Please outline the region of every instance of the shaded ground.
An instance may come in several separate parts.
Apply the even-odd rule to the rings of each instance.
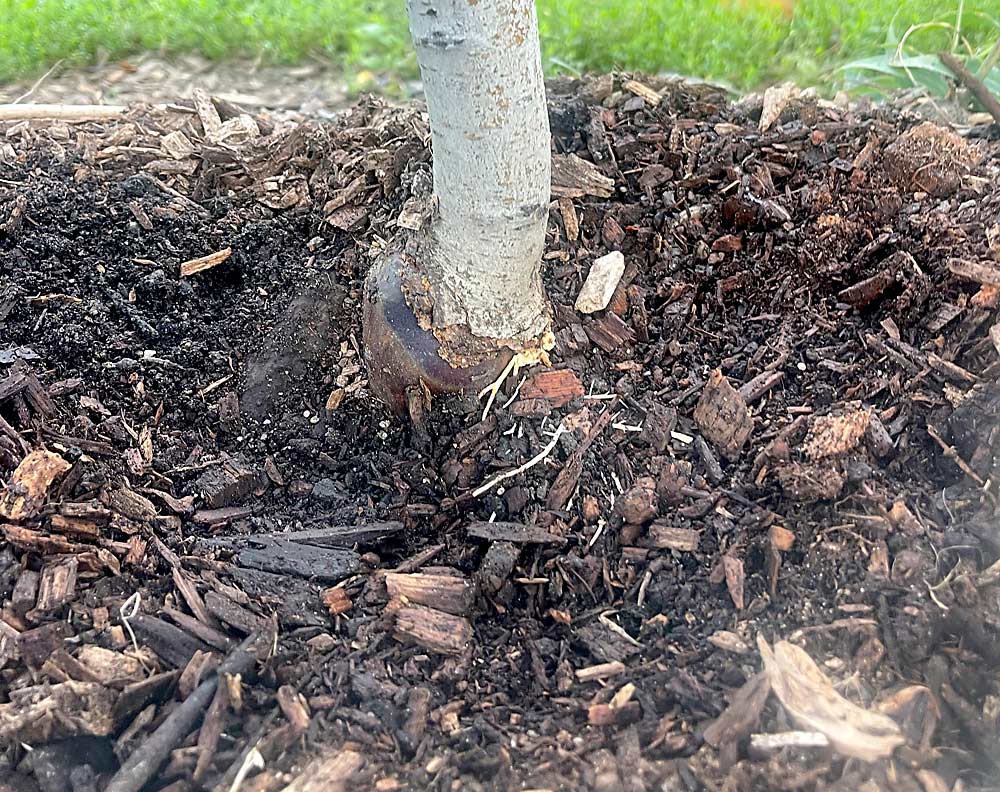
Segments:
[[[206,99],[97,126],[9,122],[0,127],[0,475],[9,484],[0,505],[7,544],[0,555],[3,767],[0,790],[103,790],[120,763],[154,754],[150,734],[204,693],[205,725],[180,729],[148,790],[231,789],[252,749],[265,763],[240,789],[283,789],[313,755],[325,760],[289,789],[994,789],[998,763],[997,378],[1000,366],[997,145],[985,127],[966,140],[888,108],[850,110],[811,101],[729,103],[712,88],[651,82],[663,99],[635,97],[615,78],[551,86],[550,107],[557,164],[545,276],[555,313],[554,374],[529,371],[509,383],[485,419],[476,403],[441,404],[421,431],[406,431],[369,398],[358,353],[360,280],[408,201],[429,183],[426,125],[417,112],[367,101],[331,122],[285,123]],[[802,646],[847,699],[895,718],[890,735],[866,732],[857,712],[841,709],[834,728],[815,688],[787,693],[805,675],[778,664],[761,677],[757,637]],[[572,308],[592,259],[622,250],[627,270],[607,312],[585,317]],[[802,727],[837,745],[775,747],[766,737]],[[242,636],[264,635],[263,663],[236,663]],[[48,449],[49,475],[28,475],[22,461],[31,449]],[[550,453],[525,473],[482,487],[550,446]],[[243,676],[212,689],[221,655]],[[851,759],[890,740],[892,759]]]

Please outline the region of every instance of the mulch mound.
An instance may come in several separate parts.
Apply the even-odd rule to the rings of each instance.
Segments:
[[[544,274],[557,331],[551,369],[531,368],[509,379],[488,411],[472,399],[440,400],[421,423],[403,427],[369,396],[359,344],[361,279],[400,225],[420,224],[431,183],[426,118],[367,99],[333,121],[298,123],[252,114],[196,91],[193,102],[133,109],[111,123],[0,122],[0,556],[0,788],[3,792],[404,789],[938,790],[991,788],[1000,769],[1000,536],[997,507],[1000,395],[1000,147],[985,128],[963,137],[888,105],[848,107],[781,89],[733,103],[713,86],[609,76],[550,86],[555,182]],[[584,315],[573,306],[593,261],[616,250],[626,267],[606,310]]]

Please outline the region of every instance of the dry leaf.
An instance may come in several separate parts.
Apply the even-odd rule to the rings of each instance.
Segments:
[[[803,450],[807,457],[813,461],[844,454],[854,449],[863,437],[871,418],[871,411],[867,409],[860,409],[843,414],[822,416],[814,420],[803,446]]]
[[[772,650],[762,636],[758,636],[758,646],[771,687],[788,713],[801,727],[823,733],[839,753],[866,761],[872,761],[890,756],[894,749],[906,742],[897,724],[889,716],[867,710],[852,703],[837,692],[822,671],[804,650],[786,641],[778,641]]]

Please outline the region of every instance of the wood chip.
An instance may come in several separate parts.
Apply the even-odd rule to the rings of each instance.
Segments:
[[[758,644],[767,676],[772,688],[785,709],[796,723],[809,730],[821,732],[841,754],[867,761],[873,761],[890,756],[894,749],[905,742],[897,724],[888,716],[861,708],[844,698],[833,686],[822,671],[803,649],[786,641],[779,641],[772,649],[762,637],[758,636]]]
[[[989,262],[978,262],[957,258],[950,258],[948,262],[948,268],[956,276],[973,281],[985,286],[1000,287],[1000,266]]]
[[[729,382],[719,370],[714,370],[704,388],[694,412],[694,418],[705,437],[716,446],[723,455],[731,460],[736,459],[752,433],[753,423],[749,410],[743,397]]]
[[[571,199],[563,197],[558,199],[558,206],[562,217],[567,240],[570,242],[576,242],[579,237],[579,223],[578,216],[573,203]]]
[[[77,575],[79,562],[75,556],[61,562],[47,564],[42,571],[38,589],[37,602],[34,610],[28,612],[28,618],[35,620],[52,613],[74,599],[76,592]]]
[[[464,652],[473,638],[472,626],[468,619],[421,605],[404,603],[399,600],[392,600],[388,609],[394,620],[394,637],[401,642],[411,642],[437,653],[456,655]]]
[[[578,681],[582,683],[591,681],[607,679],[625,672],[626,666],[620,660],[611,662],[599,664],[576,670],[575,675]]]
[[[593,261],[587,277],[577,297],[574,308],[581,313],[589,314],[606,309],[625,271],[625,262],[623,254],[618,251],[613,251]]]
[[[588,709],[588,724],[596,726],[620,726],[637,722],[641,717],[641,707],[637,701],[630,701],[619,707],[609,704],[599,703],[591,705]]]
[[[622,88],[642,98],[650,106],[655,107],[659,105],[662,100],[660,94],[648,86],[638,81],[629,79],[622,83]]]
[[[648,529],[648,541],[653,547],[686,552],[693,552],[697,551],[700,539],[700,532],[696,530],[673,527],[665,520],[655,520]]]
[[[111,734],[115,725],[111,715],[117,693],[97,683],[71,680],[54,685],[44,684],[9,691],[9,703],[0,704],[0,738],[4,743],[21,742],[32,744],[43,744],[56,739],[84,736],[105,737]]]
[[[589,195],[601,198],[608,198],[613,194],[614,181],[601,173],[594,164],[581,158],[574,154],[552,156],[552,196],[559,198],[577,198]]]
[[[721,715],[709,724],[704,731],[705,742],[717,749],[725,744],[738,742],[747,736],[756,726],[771,689],[767,674],[760,672],[750,679],[738,690],[728,706]]]
[[[780,117],[782,112],[790,100],[799,95],[799,89],[794,83],[786,82],[781,84],[767,88],[763,96],[763,107],[759,123],[759,132],[766,132]]]
[[[853,450],[858,444],[868,429],[871,413],[869,409],[860,409],[837,415],[828,415],[816,417],[812,422],[807,436],[803,444],[803,450],[807,457],[814,461],[843,455]]]
[[[511,522],[498,521],[496,522],[474,522],[469,524],[466,529],[469,536],[492,541],[499,541],[517,544],[539,544],[562,545],[566,543],[566,539],[551,533],[539,527]]]
[[[461,575],[417,573],[404,574],[389,572],[384,576],[389,597],[404,599],[409,602],[426,606],[455,615],[463,615],[469,612],[474,600],[474,589],[470,582]]]
[[[232,254],[232,249],[228,247],[217,252],[183,262],[180,266],[180,277],[188,277],[195,274],[212,268],[226,261]]]
[[[336,616],[344,613],[350,610],[353,604],[346,590],[342,587],[332,587],[324,590],[321,594],[321,598],[323,602],[330,614]]]
[[[204,89],[194,88],[192,94],[194,106],[202,125],[205,136],[210,142],[217,142],[222,125],[222,121],[218,111],[211,97]]]
[[[731,631],[719,630],[706,639],[712,645],[720,649],[737,654],[748,654],[751,650],[750,646],[737,635]]]
[[[365,762],[364,756],[352,750],[342,749],[333,755],[313,761],[294,781],[282,788],[280,792],[344,792],[356,788],[351,777],[361,769]]]
[[[195,147],[184,133],[178,130],[175,130],[163,136],[160,140],[161,149],[170,157],[176,160],[184,160],[191,156],[195,151]]]
[[[569,369],[539,371],[527,379],[521,389],[521,396],[526,399],[544,398],[555,408],[563,406],[576,398],[583,396],[585,392],[584,387],[575,373]]]
[[[17,467],[0,496],[0,517],[15,521],[22,521],[30,518],[37,514],[44,504],[48,490],[56,479],[70,469],[70,464],[57,454],[48,451],[36,450],[27,455]]]

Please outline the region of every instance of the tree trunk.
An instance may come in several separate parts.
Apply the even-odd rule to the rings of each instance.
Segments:
[[[439,210],[422,245],[419,265],[427,275],[432,306],[432,327],[437,331],[458,325],[480,338],[497,339],[516,349],[541,335],[549,326],[540,278],[550,191],[550,142],[534,0],[406,0],[410,26],[422,75],[430,119],[434,160],[434,188]]]

